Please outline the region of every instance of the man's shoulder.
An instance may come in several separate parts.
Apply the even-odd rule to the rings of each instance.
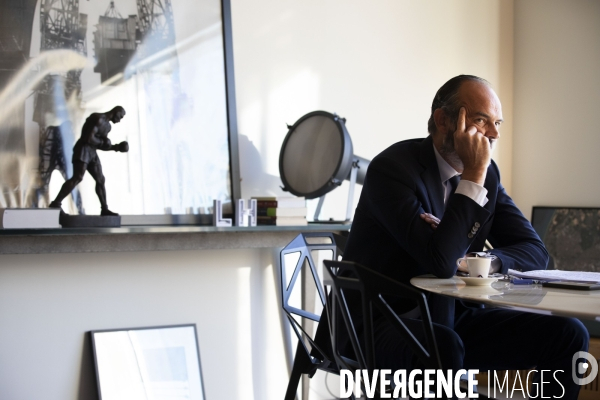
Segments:
[[[402,182],[407,185],[414,186],[414,179],[420,176],[426,167],[423,156],[426,152],[427,146],[427,138],[417,138],[398,142],[390,146],[373,158],[368,168],[366,181],[373,180],[375,176]],[[433,149],[431,146],[431,152],[433,155]],[[369,184],[365,183],[366,187]]]
[[[411,139],[400,141],[390,146],[377,155],[372,161],[376,163],[386,160],[393,160],[394,162],[402,164],[411,163],[419,159],[422,149],[423,142],[428,138],[414,138],[416,139]]]

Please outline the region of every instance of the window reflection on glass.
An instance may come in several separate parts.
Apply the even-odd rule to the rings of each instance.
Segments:
[[[56,193],[50,193],[72,175],[72,149],[81,132],[84,121],[91,113],[108,111],[117,105],[123,106],[127,113],[124,119],[113,127],[108,137],[114,143],[129,141],[129,153],[100,152],[109,206],[121,214],[209,214],[214,199],[230,202],[231,193],[221,0],[126,0],[110,1],[6,0],[0,6],[0,57],[3,67],[0,73],[0,189],[0,207],[46,207]],[[93,179],[87,173],[83,181],[63,204],[65,212],[99,214],[99,205]]]

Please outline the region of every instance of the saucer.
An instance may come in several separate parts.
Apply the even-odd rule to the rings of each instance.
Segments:
[[[498,281],[499,277],[478,278],[476,277],[459,277],[461,276],[457,277],[462,280],[466,285],[471,286],[489,286],[494,282]]]

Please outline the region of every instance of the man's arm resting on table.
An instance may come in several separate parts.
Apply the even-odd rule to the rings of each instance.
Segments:
[[[471,198],[482,207],[488,202],[487,191],[483,186],[467,180],[461,180],[458,185],[455,193],[464,195]],[[470,252],[465,255],[468,256],[486,256],[491,258],[490,274],[496,273],[500,271],[502,266],[502,262],[501,259],[489,252]],[[466,271],[466,264],[462,270]],[[458,270],[461,270],[460,266]]]
[[[549,257],[548,253],[543,243],[529,222],[523,215],[501,186],[498,194],[497,205],[493,225],[488,237],[490,244],[495,248],[489,252],[497,256],[501,263],[501,267],[498,272],[505,274],[511,269],[527,271],[534,270],[542,270],[547,268]]]
[[[462,179],[459,183],[454,194],[460,194],[470,198],[482,207],[488,202],[488,198],[486,196],[488,191],[483,186],[471,181]],[[464,256],[469,257],[478,255],[482,257],[485,256],[492,257],[490,273],[496,273],[501,270],[502,264],[501,260],[496,256],[487,252],[469,252]],[[438,218],[426,213],[421,215],[426,222],[431,224],[434,229],[436,228],[440,221]],[[463,261],[458,269],[467,273],[467,266]]]
[[[456,271],[456,260],[465,255],[475,238],[468,235],[475,222],[484,225],[491,213],[465,195],[450,196],[444,216],[435,230],[425,223],[420,215],[425,213],[423,206],[416,193],[424,188],[418,177],[413,174],[403,172],[396,159],[380,156],[373,160],[367,172],[367,180],[368,190],[363,192],[369,204],[366,208],[374,219],[379,223],[412,258],[431,273],[442,278],[452,277]]]
[[[531,270],[546,269],[549,257],[543,244],[527,219],[525,218],[500,184],[496,203],[495,216],[490,234],[489,239],[494,248],[488,254],[494,257],[491,264],[490,273],[507,273],[508,269]],[[461,180],[455,193],[463,194],[477,202],[482,206],[487,202],[487,198],[481,197],[488,193],[483,187],[470,181]],[[428,214],[424,214],[423,219],[435,228],[440,220]],[[466,271],[466,265],[461,265],[460,270]],[[472,251],[465,255],[470,256],[476,253]],[[495,171],[499,174],[497,167],[493,164]],[[468,185],[465,191],[465,184]],[[485,193],[479,189],[483,189]]]

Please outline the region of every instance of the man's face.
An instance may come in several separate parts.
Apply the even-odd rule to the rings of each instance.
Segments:
[[[489,139],[492,150],[500,136],[500,127],[503,121],[501,104],[499,99],[493,89],[486,85],[478,82],[468,81],[462,84],[459,92],[461,100],[461,106],[466,108],[466,127],[475,126],[478,131]]]
[[[493,150],[500,136],[500,126],[503,121],[501,104],[495,92],[488,86],[482,83],[473,81],[466,81],[461,86],[459,90],[459,108],[464,107],[466,111],[466,127],[475,126],[477,130],[487,137]],[[457,158],[454,147],[454,133],[456,129],[457,116],[452,115],[447,121],[447,125],[442,147],[441,151],[447,155],[452,154]]]

